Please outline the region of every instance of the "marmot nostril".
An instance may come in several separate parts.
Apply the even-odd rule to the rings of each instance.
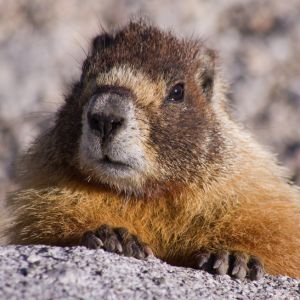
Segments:
[[[124,118],[111,114],[110,115],[93,113],[95,114],[88,113],[88,122],[91,130],[95,130],[102,140],[102,142],[105,142],[110,137],[114,136],[117,132],[124,122]]]

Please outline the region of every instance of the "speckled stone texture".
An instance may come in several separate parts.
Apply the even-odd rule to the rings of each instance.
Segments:
[[[0,248],[0,299],[127,299],[244,299],[285,299],[289,300],[300,299],[300,280],[289,278],[285,276],[266,276],[258,282],[232,280],[227,276],[213,276],[205,272],[185,268],[173,267],[153,257],[145,261],[138,260],[104,252],[103,250],[89,250],[81,247],[65,248],[38,246],[9,246]]]

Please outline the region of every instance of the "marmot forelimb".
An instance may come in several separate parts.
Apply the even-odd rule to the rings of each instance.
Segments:
[[[296,187],[287,181],[284,170],[278,166],[272,155],[260,147],[242,127],[230,115],[226,99],[226,86],[223,82],[215,53],[197,40],[179,39],[144,22],[132,22],[113,34],[105,33],[94,38],[89,54],[83,64],[82,74],[57,114],[55,125],[37,139],[22,160],[20,180],[21,189],[10,196],[8,204],[12,220],[6,233],[9,243],[19,244],[82,245],[93,248],[99,248],[138,258],[144,258],[150,253],[172,264],[197,268],[218,274],[228,274],[237,278],[259,279],[265,271],[271,274],[281,274],[300,277],[300,194]]]

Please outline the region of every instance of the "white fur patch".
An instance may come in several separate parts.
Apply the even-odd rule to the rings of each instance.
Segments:
[[[96,79],[96,83],[98,86],[105,85],[111,85],[122,86],[132,90],[136,97],[136,101],[144,106],[151,105],[155,106],[159,106],[165,97],[166,89],[166,83],[162,78],[154,82],[145,74],[139,71],[133,69],[128,66],[124,65],[125,66],[116,67],[112,68],[109,72],[99,74]]]

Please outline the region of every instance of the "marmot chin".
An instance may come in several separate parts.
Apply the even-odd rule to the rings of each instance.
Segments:
[[[11,220],[5,234],[10,244],[43,244],[64,246],[83,245],[90,248],[100,248],[123,255],[143,259],[152,253],[170,264],[201,269],[216,274],[227,274],[236,278],[260,279],[264,272],[300,277],[300,192],[286,179],[285,170],[279,166],[271,154],[258,145],[230,114],[226,97],[226,85],[223,81],[216,54],[199,40],[180,39],[142,21],[130,23],[114,33],[104,33],[94,38],[88,55],[83,64],[81,78],[74,85],[57,114],[54,126],[38,137],[22,159],[19,182],[22,187],[8,198],[8,204]]]

